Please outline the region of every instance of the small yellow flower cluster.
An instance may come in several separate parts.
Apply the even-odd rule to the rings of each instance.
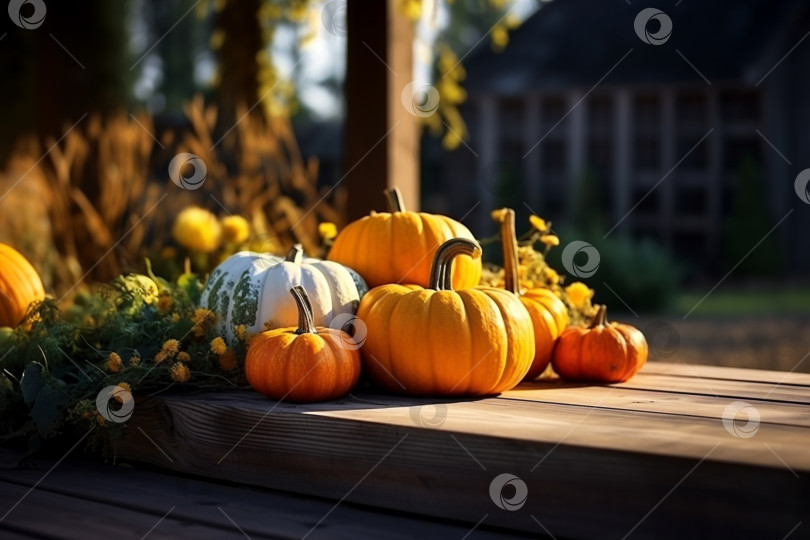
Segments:
[[[183,383],[187,382],[191,378],[191,374],[189,369],[184,363],[180,362],[175,362],[170,369],[170,375],[172,380],[176,382]]]
[[[196,337],[203,337],[207,331],[216,321],[216,315],[210,310],[203,308],[197,308],[192,315],[192,322],[193,324],[192,331]]]
[[[212,340],[210,344],[211,350],[214,354],[221,355],[227,351],[227,347],[223,338],[221,337],[217,337]]]
[[[158,309],[165,313],[170,311],[174,306],[174,301],[171,293],[165,289],[159,293],[158,298]]]
[[[163,343],[160,351],[155,355],[154,361],[156,364],[160,364],[166,360],[170,360],[174,358],[179,351],[179,341],[175,339],[169,339]]]
[[[246,241],[250,234],[250,226],[247,220],[241,216],[237,215],[226,216],[221,220],[223,235],[226,241],[233,244],[240,244]]]
[[[107,363],[107,369],[113,373],[117,373],[121,371],[123,367],[123,363],[121,358],[119,354],[115,352],[111,352],[108,356]]]
[[[237,359],[234,351],[228,349],[223,337],[216,337],[211,341],[210,346],[212,352],[218,356],[218,362],[222,371],[231,371],[237,367]]]
[[[321,237],[325,240],[333,240],[337,235],[337,227],[334,223],[328,222],[321,222],[318,227],[318,232]]]
[[[141,360],[140,354],[136,353],[129,358],[129,365],[132,367],[136,367],[140,364]]]
[[[244,217],[237,215],[227,216],[219,220],[215,214],[203,208],[192,206],[185,209],[178,214],[172,227],[172,236],[179,245],[192,252],[199,253],[210,253],[218,249],[224,240],[227,249],[233,250],[248,239],[250,235],[250,225]]]
[[[247,330],[245,324],[241,324],[236,326],[234,331],[236,338],[240,341],[246,341],[247,339]]]

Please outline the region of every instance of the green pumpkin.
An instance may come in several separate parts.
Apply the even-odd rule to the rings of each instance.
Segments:
[[[288,291],[297,286],[303,287],[312,303],[315,326],[330,326],[337,316],[355,315],[361,297],[369,290],[364,280],[354,271],[338,263],[304,257],[301,245],[295,245],[286,257],[250,252],[240,252],[223,261],[213,272],[202,292],[200,304],[218,315],[219,332],[230,345],[235,341],[235,331],[238,326],[244,325],[248,334],[255,334],[268,329],[294,327],[298,325],[298,308]]]

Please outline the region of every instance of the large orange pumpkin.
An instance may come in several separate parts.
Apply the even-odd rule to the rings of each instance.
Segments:
[[[373,213],[349,224],[339,233],[327,258],[356,270],[366,281],[370,287],[393,283],[416,284],[424,288],[428,286],[432,258],[440,245],[449,239],[458,237],[473,240],[473,235],[464,225],[446,216],[406,211],[399,190],[395,188],[385,191],[390,207],[390,212]],[[478,284],[481,277],[481,262],[466,256],[460,256],[452,267],[452,282],[454,288],[468,288]]]
[[[0,243],[0,326],[8,326],[13,327],[21,322],[31,302],[44,299],[45,293],[41,279],[34,268],[23,255],[9,245]]]
[[[304,289],[299,285],[290,290],[299,310],[298,328],[286,328],[267,331],[257,335],[250,343],[245,363],[245,374],[248,381],[255,390],[274,399],[296,402],[314,402],[335,399],[348,393],[358,381],[361,368],[360,355],[350,336],[341,330],[324,327],[315,327],[312,305]]]
[[[361,350],[364,369],[378,385],[393,392],[430,396],[476,396],[500,393],[517,385],[528,371],[534,356],[534,343],[531,318],[525,308],[514,295],[499,288],[471,288],[454,291],[450,285],[449,268],[454,257],[465,255],[480,258],[481,250],[477,242],[466,239],[453,239],[446,242],[438,249],[434,258],[428,290],[416,285],[384,285],[371,290],[361,300],[357,316],[367,327],[366,340]]]
[[[542,288],[533,288],[521,292],[518,273],[518,255],[515,231],[515,211],[507,208],[495,214],[495,218],[500,224],[505,276],[505,289],[517,295],[530,314],[533,326],[535,343],[535,355],[531,367],[525,377],[526,380],[534,379],[544,371],[550,362],[556,340],[568,324],[568,314],[566,306],[552,291]]]
[[[555,371],[564,379],[575,381],[589,381],[613,383],[626,381],[639,371],[648,358],[648,345],[642,333],[637,329],[629,325],[614,323],[608,324],[606,320],[606,307],[602,304],[589,327],[569,327],[562,334],[558,340],[553,353],[552,364]]]

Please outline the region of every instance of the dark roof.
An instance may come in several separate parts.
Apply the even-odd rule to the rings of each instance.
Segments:
[[[806,25],[799,16],[807,13],[807,0],[748,0],[744,2],[728,0],[683,0],[676,6],[675,1],[633,0],[631,5],[621,0],[554,0],[546,4],[511,34],[509,46],[501,53],[493,53],[488,39],[483,40],[464,62],[468,72],[467,89],[472,93],[515,94],[533,90],[592,85],[600,79],[632,49],[630,53],[605,80],[605,84],[644,84],[701,81],[700,75],[679,55],[678,51],[710,80],[744,80],[754,84],[795,43],[788,43],[786,48],[772,47],[776,37],[797,33],[796,24]],[[634,21],[641,8],[656,7],[671,17],[673,27],[670,39],[660,46],[646,44],[635,34]],[[648,28],[655,33],[658,23],[651,22]],[[810,28],[804,28],[799,37]]]

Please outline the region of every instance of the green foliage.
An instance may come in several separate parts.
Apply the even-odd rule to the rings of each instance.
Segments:
[[[740,263],[734,272],[738,276],[771,276],[779,272],[781,258],[776,236],[770,234],[754,251],[750,251],[770,230],[774,223],[768,211],[768,199],[762,174],[755,160],[747,156],[742,161],[737,174],[738,183],[729,226],[724,242],[727,267],[731,268]]]

